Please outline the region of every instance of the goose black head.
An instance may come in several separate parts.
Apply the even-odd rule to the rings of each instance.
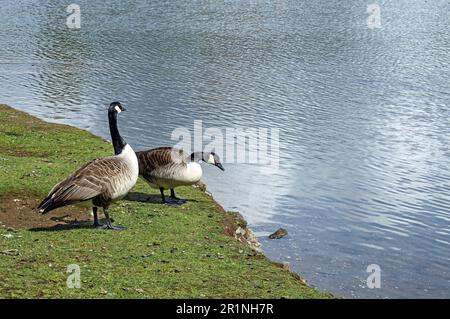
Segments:
[[[204,158],[203,160],[207,163],[213,165],[217,167],[223,171],[225,170],[221,163],[220,158],[218,155],[213,152],[210,152],[206,159]]]
[[[109,107],[109,112],[112,113],[118,114],[126,110],[121,104],[120,102],[112,102]]]

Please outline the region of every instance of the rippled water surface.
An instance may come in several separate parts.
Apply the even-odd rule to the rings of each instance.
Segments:
[[[204,127],[256,127],[280,129],[280,169],[274,174],[261,174],[259,166],[227,163],[225,172],[205,166],[205,180],[216,198],[228,209],[241,211],[259,236],[267,254],[273,259],[286,261],[312,284],[345,297],[450,297],[450,68],[449,1],[380,1],[382,29],[367,28],[367,4],[363,1],[236,0],[220,1],[77,1],[81,8],[81,30],[69,30],[66,26],[66,1],[23,1],[1,0],[0,8],[0,101],[52,121],[69,123],[108,138],[105,109],[112,100],[119,100],[130,110],[120,118],[121,128],[128,141],[137,149],[174,144],[170,135],[177,126],[193,130],[194,120],[202,120]],[[381,268],[381,289],[368,289],[366,266],[377,263]],[[276,241],[265,240],[266,235],[279,227],[286,227],[290,236]]]

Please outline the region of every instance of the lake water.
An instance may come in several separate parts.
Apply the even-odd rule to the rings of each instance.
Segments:
[[[120,100],[129,111],[120,117],[120,127],[128,142],[136,149],[175,144],[170,135],[178,126],[193,130],[194,120],[202,120],[204,127],[235,127],[278,128],[280,132],[280,168],[271,174],[262,174],[258,165],[225,163],[225,172],[204,164],[204,179],[215,198],[229,210],[240,210],[258,235],[268,256],[275,260],[289,261],[292,268],[317,287],[345,297],[389,298],[408,297],[450,297],[450,69],[449,2],[415,0],[379,1],[381,28],[368,28],[367,1],[234,0],[220,1],[75,1],[81,7],[81,29],[69,29],[66,25],[66,1],[32,1],[2,0],[0,4],[0,101],[48,120],[75,125],[105,137],[109,135],[105,110],[111,101]],[[366,284],[367,266],[377,264],[381,269],[381,288],[369,289]],[[265,236],[279,227],[287,228],[289,236],[279,240],[268,240]]]

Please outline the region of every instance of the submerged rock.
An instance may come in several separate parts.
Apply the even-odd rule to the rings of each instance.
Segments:
[[[269,236],[270,239],[278,239],[282,238],[288,234],[287,230],[283,228],[279,228],[279,229],[270,235]]]

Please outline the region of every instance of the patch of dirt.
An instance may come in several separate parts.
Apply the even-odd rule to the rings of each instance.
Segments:
[[[68,206],[60,208],[43,215],[38,213],[36,209],[42,199],[32,195],[8,193],[0,195],[0,228],[17,230],[22,229],[54,229],[71,225],[81,225],[91,221],[90,215],[86,209],[73,206]]]
[[[20,157],[48,157],[49,154],[44,152],[34,152],[20,149],[16,148],[9,148],[1,146],[0,147],[0,154],[3,154],[11,156]]]

